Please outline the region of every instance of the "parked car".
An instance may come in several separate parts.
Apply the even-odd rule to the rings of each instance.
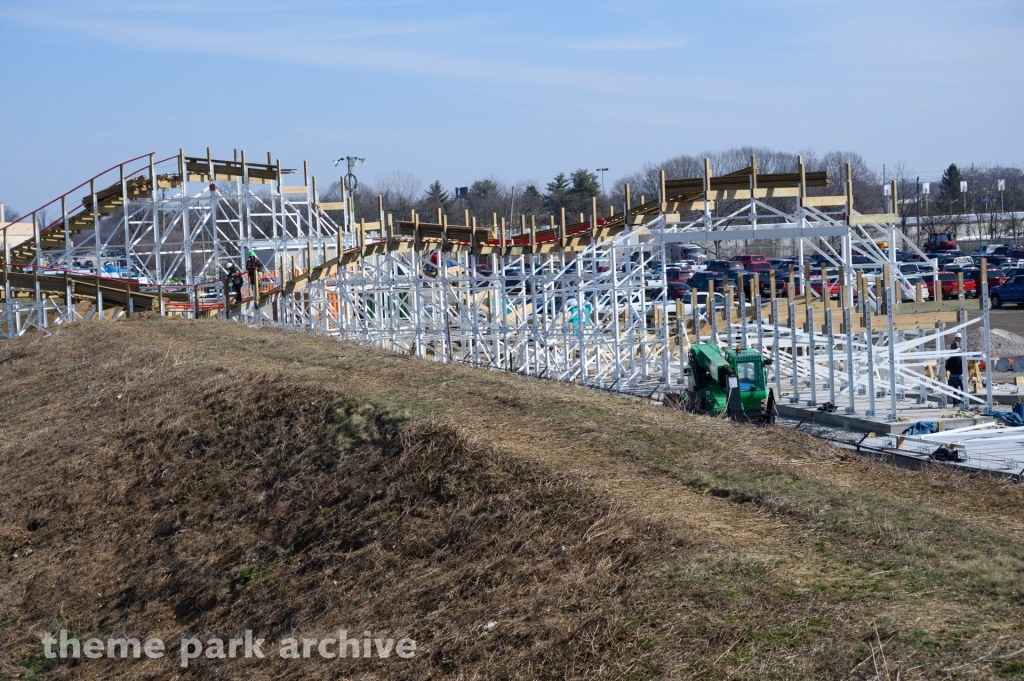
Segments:
[[[766,261],[757,261],[747,264],[745,268],[750,274],[756,273],[764,276],[769,275],[772,270],[770,263]]]
[[[667,287],[667,297],[671,300],[681,299],[686,295],[690,293],[692,289],[686,282],[680,281],[669,281]]]
[[[940,285],[943,299],[947,299],[956,298],[959,294],[957,273],[950,271],[943,271],[938,273],[937,277]],[[964,278],[964,293],[966,297],[973,297],[978,293],[974,279]],[[928,288],[930,298],[934,298],[934,279],[931,277],[924,277],[925,284]]]
[[[1006,281],[1002,284],[991,289],[990,294],[991,304],[993,308],[999,308],[1005,303],[1015,303],[1024,308],[1024,275],[1020,275]]]
[[[707,262],[706,271],[713,272],[737,271],[745,269],[743,263],[738,261],[716,260],[711,260]]]
[[[740,254],[730,259],[730,262],[741,262],[744,268],[748,267],[752,263],[762,262],[767,263],[767,259],[765,256],[758,254]]]
[[[919,265],[915,263],[904,263],[899,266],[899,270],[902,274],[909,275],[916,275],[921,271]]]
[[[1007,257],[998,255],[989,255],[984,257],[988,267],[1000,267],[1009,260]],[[976,266],[980,266],[982,258],[980,257],[973,257],[972,259]],[[1016,264],[1016,258],[1013,263]]]
[[[702,292],[698,291],[694,297],[694,291],[684,294],[682,299],[684,304],[684,314],[692,314],[692,301],[695,296],[698,307],[698,311],[701,315],[705,313],[708,300],[708,294],[706,291]],[[712,304],[715,311],[724,310],[726,301],[724,294],[715,292]]]
[[[924,277],[916,276],[907,277],[905,281],[898,279],[897,282],[901,291],[901,300],[904,302],[915,302],[917,299],[917,284],[921,283],[921,292],[923,301],[931,299],[931,290]]]
[[[693,277],[687,282],[693,290],[708,291],[709,282],[713,282],[714,291],[723,291],[725,276],[723,272],[716,272],[709,269],[704,271],[695,273]]]
[[[996,248],[991,255],[1004,256],[1010,259],[1019,259],[1024,258],[1024,247],[1016,244],[1007,244]]]
[[[684,282],[690,279],[695,273],[693,270],[685,270],[674,267],[669,267],[666,271],[666,281],[671,282]]]
[[[987,272],[987,280],[990,291],[996,287],[1002,285],[1007,279],[1005,275],[1001,269],[996,267],[988,267]],[[979,267],[964,271],[965,280],[970,277],[974,282],[976,288],[980,293],[981,287],[981,272]]]

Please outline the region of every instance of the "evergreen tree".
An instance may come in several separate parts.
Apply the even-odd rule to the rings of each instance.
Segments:
[[[572,186],[569,179],[565,174],[560,172],[556,175],[554,179],[546,185],[547,193],[545,197],[545,205],[547,209],[553,213],[566,205],[569,192],[571,191]]]
[[[425,192],[426,194],[425,202],[429,204],[444,207],[450,202],[450,196],[443,187],[439,180],[435,180],[428,188]]]
[[[589,202],[590,199],[598,195],[600,191],[600,187],[597,174],[586,169],[582,168],[575,171],[571,174],[571,191],[578,204]]]
[[[499,188],[496,182],[490,179],[474,181],[469,188],[469,192],[471,199],[481,200],[497,196],[499,193]]]
[[[962,175],[958,168],[955,164],[951,164],[943,173],[940,187],[941,197],[951,209],[953,203],[960,195],[960,184],[962,180]]]

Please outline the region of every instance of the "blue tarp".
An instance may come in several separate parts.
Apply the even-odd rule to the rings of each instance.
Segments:
[[[924,421],[914,423],[902,433],[909,436],[929,434],[938,432],[938,425],[936,422]]]
[[[1005,412],[992,410],[987,415],[999,418],[1008,424],[1008,425],[1017,427],[1024,426],[1024,418],[1013,412]]]

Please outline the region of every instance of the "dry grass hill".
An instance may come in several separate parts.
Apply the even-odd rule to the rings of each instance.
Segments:
[[[747,427],[520,376],[425,362],[310,335],[221,324],[137,318],[129,322],[84,324],[0,345],[0,678],[477,679],[875,679],[1002,678],[1024,675],[1024,493],[1014,482],[935,469],[908,472],[842,452],[795,431]],[[276,645],[288,637],[324,637],[341,630],[417,641],[414,658],[281,658]],[[61,629],[78,638],[160,637],[168,647],[161,659],[48,659],[42,638]],[[265,640],[266,659],[196,659],[181,669],[179,640],[240,637],[246,629]]]

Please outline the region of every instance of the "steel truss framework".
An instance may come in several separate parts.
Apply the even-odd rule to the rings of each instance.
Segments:
[[[549,230],[522,223],[514,236],[504,223],[449,225],[444,215],[435,223],[397,220],[383,213],[356,221],[347,194],[338,203],[321,202],[314,177],[288,187],[280,163],[256,164],[180,155],[157,162],[151,154],[140,172],[129,172],[127,163],[110,170],[117,180],[102,192],[103,176],[93,178],[77,212],[66,209],[71,193],[60,198],[60,217],[47,227],[36,210],[33,243],[14,247],[5,240],[3,327],[8,337],[94,317],[117,317],[144,310],[189,317],[210,316],[321,333],[438,361],[459,362],[653,397],[682,389],[687,347],[697,339],[755,347],[774,360],[771,380],[781,400],[840,403],[849,413],[885,411],[894,419],[899,400],[992,404],[991,379],[984,398],[949,386],[928,368],[947,355],[953,334],[975,323],[985,327],[986,349],[966,359],[988,358],[988,314],[969,323],[964,300],[913,304],[914,315],[902,314],[896,248],[920,252],[896,227],[894,214],[859,216],[853,209],[852,183],[838,196],[808,196],[808,189],[828,185],[823,173],[759,174],[756,165],[729,175],[682,180],[662,180],[658,200],[631,207],[629,198],[616,216],[603,218],[568,226],[563,213]],[[665,262],[674,243],[791,238],[801,258],[816,253],[839,270],[839,301],[831,304],[806,286],[803,298],[762,299],[758,285],[729,292],[730,304],[718,313],[668,300]],[[255,287],[246,281],[242,305],[234,304],[225,274],[229,262],[243,268],[247,251],[256,250],[267,270]],[[862,270],[884,268],[869,286]],[[987,284],[982,283],[982,309],[987,310]]]

